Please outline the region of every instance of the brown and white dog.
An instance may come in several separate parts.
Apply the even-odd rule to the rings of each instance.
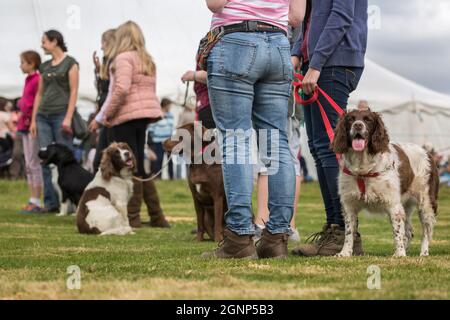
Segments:
[[[203,241],[205,231],[211,240],[220,241],[223,239],[224,220],[224,215],[228,208],[225,195],[221,163],[220,165],[214,160],[209,164],[205,163],[204,158],[205,156],[203,152],[206,148],[211,149],[211,156],[215,159],[214,146],[216,146],[212,137],[211,141],[204,141],[203,137],[207,129],[199,125],[195,126],[193,122],[178,128],[174,136],[164,142],[164,149],[171,152],[173,151],[190,159],[191,163],[189,167],[188,178],[188,184],[192,194],[197,218],[197,241]],[[196,136],[200,144],[198,152],[195,151],[194,140]],[[189,135],[180,142],[179,140],[182,130]]]
[[[394,257],[403,257],[413,236],[412,219],[412,212],[417,206],[423,233],[420,256],[429,256],[429,243],[432,239],[433,229],[436,220],[439,183],[437,167],[430,154],[424,149],[418,145],[405,143],[395,144],[390,143],[388,133],[379,114],[368,110],[360,111],[354,110],[342,116],[337,125],[335,132],[335,138],[331,148],[338,154],[342,154],[339,187],[346,227],[344,247],[338,256],[345,257],[352,256],[354,235],[357,231],[357,214],[363,209],[373,212],[379,212],[386,213],[390,218],[393,230],[395,249]]]
[[[81,198],[77,211],[77,226],[80,233],[85,234],[116,235],[134,234],[129,224],[127,213],[127,209],[128,203],[133,193],[133,187],[132,176],[136,166],[136,162],[132,151],[126,143],[112,143],[103,153],[100,167],[94,179],[86,188]]]

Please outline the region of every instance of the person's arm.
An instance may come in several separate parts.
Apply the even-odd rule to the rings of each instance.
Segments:
[[[30,129],[31,136],[35,138],[37,135],[36,115],[37,115],[40,104],[42,99],[43,91],[43,79],[40,75],[37,93],[34,102],[33,106],[32,119]]]
[[[354,18],[354,12],[355,0],[333,0],[333,5],[325,27],[319,39],[311,58],[308,70],[303,81],[303,91],[307,96],[313,93],[317,86],[321,71],[326,62],[336,49],[353,22]]]
[[[229,0],[206,0],[207,5],[210,11],[214,13],[217,13],[222,11],[228,1]]]
[[[333,0],[333,3],[331,11],[324,29],[320,36],[312,56],[310,63],[310,68],[314,69],[320,72],[327,61],[339,45],[344,36],[353,23],[354,17],[355,0]]]
[[[104,114],[103,121],[106,126],[114,117],[120,108],[124,103],[126,96],[128,93],[132,83],[133,65],[131,60],[124,56],[118,56],[116,59],[115,65],[114,82],[112,87],[111,98],[107,107]]]
[[[76,105],[78,95],[79,81],[79,69],[78,64],[74,64],[70,69],[68,74],[69,78],[70,93],[68,106],[66,114],[64,119],[62,125],[63,130],[67,132],[72,133],[71,124],[72,124],[72,120]]]
[[[303,21],[305,16],[306,8],[306,0],[290,0],[289,11],[289,24],[295,28],[297,28]]]

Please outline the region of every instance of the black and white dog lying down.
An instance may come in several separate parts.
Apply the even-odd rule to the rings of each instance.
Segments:
[[[77,206],[86,187],[93,179],[94,175],[82,167],[75,158],[72,151],[65,145],[54,143],[45,148],[40,150],[38,155],[41,160],[43,165],[49,165],[53,164],[57,167],[58,175],[58,185],[61,190],[61,195],[60,199],[61,203],[61,208],[59,216],[63,216],[68,214],[68,208],[71,201],[76,206]]]
[[[133,173],[136,167],[136,161],[132,151],[126,143],[117,143],[113,142],[103,153],[100,167],[93,181],[89,183],[84,192],[77,210],[77,223],[78,231],[83,234],[120,235],[135,234],[129,224],[127,209],[128,204],[133,194]]]

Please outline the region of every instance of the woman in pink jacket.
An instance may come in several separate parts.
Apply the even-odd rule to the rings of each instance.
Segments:
[[[20,67],[23,73],[27,74],[23,94],[18,103],[20,111],[20,115],[17,126],[18,133],[22,136],[25,160],[26,171],[30,194],[29,204],[23,209],[22,213],[41,213],[42,211],[40,199],[43,185],[43,175],[38,154],[39,148],[37,139],[30,134],[30,127],[32,118],[34,101],[37,94],[40,77],[38,70],[41,63],[40,55],[34,51],[27,51],[22,53],[20,57],[21,61]]]
[[[140,28],[136,23],[129,21],[120,26],[116,32],[116,42],[109,58],[111,67],[111,89],[101,111],[100,116],[104,125],[108,127],[109,141],[124,142],[130,146],[137,160],[137,175],[141,178],[147,178],[144,168],[144,148],[146,137],[146,129],[149,123],[159,120],[162,116],[160,104],[156,94],[156,67],[151,57],[145,48],[145,42],[143,34]],[[141,227],[140,212],[143,197],[151,219],[149,223],[151,227],[170,227],[160,207],[159,198],[154,181],[142,181],[134,180],[134,194],[128,206],[128,215],[131,226],[136,228]]]

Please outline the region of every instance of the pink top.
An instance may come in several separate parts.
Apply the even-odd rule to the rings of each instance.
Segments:
[[[21,115],[18,121],[17,128],[18,131],[27,132],[31,124],[31,121],[34,101],[38,91],[39,82],[40,76],[39,72],[35,72],[35,73],[28,75],[26,79],[22,97],[18,102],[18,106],[20,110]]]
[[[221,26],[224,26],[237,23],[248,20],[257,20],[271,24],[281,28],[287,31],[288,25],[289,4],[290,0],[229,0],[221,12],[213,14],[211,29]]]

